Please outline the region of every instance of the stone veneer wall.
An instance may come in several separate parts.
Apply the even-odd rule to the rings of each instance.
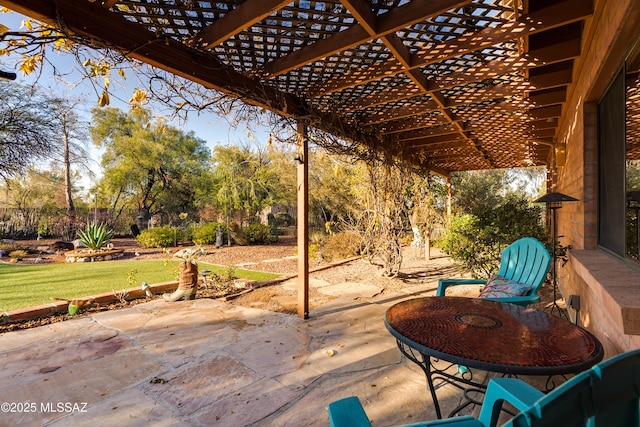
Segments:
[[[640,346],[640,316],[628,311],[619,300],[627,289],[630,275],[634,274],[622,262],[597,249],[597,139],[596,104],[623,61],[631,44],[640,34],[640,0],[594,0],[594,16],[587,20],[583,37],[582,56],[574,75],[574,88],[568,95],[565,107],[572,112],[560,126],[557,141],[566,143],[566,164],[558,168],[557,184],[554,190],[576,197],[580,202],[566,203],[558,211],[558,236],[563,236],[561,242],[570,245],[575,254],[564,268],[558,267],[559,281],[562,293],[566,299],[571,294],[579,295],[581,299],[579,324],[588,328],[602,341],[607,356]],[[590,270],[597,271],[603,268],[620,270],[611,274],[621,273],[626,279],[619,283],[626,288],[606,289],[611,284],[600,281],[601,274],[591,274]],[[629,289],[640,297],[640,273],[636,285]],[[582,252],[589,255],[590,265],[584,265],[580,256]]]

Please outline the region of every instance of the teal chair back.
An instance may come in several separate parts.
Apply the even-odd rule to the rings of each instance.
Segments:
[[[525,306],[540,302],[540,298],[538,294],[540,288],[544,282],[551,266],[552,258],[544,244],[532,237],[524,237],[512,243],[502,251],[498,276],[524,284],[528,285],[532,288],[524,295],[499,297],[490,297],[492,300]],[[487,280],[481,279],[452,278],[439,280],[435,296],[446,296],[446,288],[459,285],[486,284]]]
[[[514,378],[492,378],[489,382],[484,401],[477,419],[472,416],[461,416],[440,420],[417,422],[403,427],[495,427],[501,418],[503,404],[507,402],[514,407],[517,414],[501,426],[506,427],[640,427],[640,350],[633,350],[610,358],[575,376],[546,395],[520,379]],[[328,408],[331,427],[372,427],[358,397],[352,396],[331,403]]]
[[[578,375],[556,389],[516,416],[505,425],[516,427],[550,427],[554,426],[573,427],[581,426],[596,427],[640,427],[640,350],[633,350],[613,357]]]
[[[537,294],[549,271],[552,261],[550,253],[540,241],[531,237],[525,237],[514,242],[503,250],[498,275],[502,277],[532,286],[532,290],[526,295],[535,295]]]

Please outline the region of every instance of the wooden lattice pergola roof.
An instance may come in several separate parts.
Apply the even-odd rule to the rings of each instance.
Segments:
[[[90,36],[108,47],[211,88],[308,123],[320,129],[395,156],[404,161],[445,174],[452,171],[548,165],[558,136],[557,127],[561,116],[568,113],[565,103],[581,48],[583,25],[593,12],[593,0],[216,0],[0,0],[0,4],[39,20]]]

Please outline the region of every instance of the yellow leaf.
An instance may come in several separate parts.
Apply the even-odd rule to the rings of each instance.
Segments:
[[[12,11],[6,7],[1,7],[0,10],[1,13],[8,13]]]
[[[108,77],[105,77],[104,80],[104,88],[107,89],[109,87],[110,83],[110,81]]]
[[[27,75],[33,72],[41,61],[41,57],[39,56],[35,56],[31,57],[26,57],[25,60],[20,63],[19,66],[20,72],[21,70],[24,75]]]
[[[125,73],[123,69],[119,69],[118,72],[118,73],[122,78],[126,80],[126,78]]]
[[[109,105],[109,96],[106,90],[105,90],[99,98],[98,103],[99,106],[102,107]]]
[[[9,30],[9,27],[6,26],[2,24],[0,24],[0,34],[3,34]]]
[[[82,65],[85,67],[92,65],[92,61],[89,59],[88,59],[84,61]]]
[[[64,45],[64,40],[62,39],[57,39],[55,43],[55,49],[58,51],[60,51]]]
[[[30,19],[26,19],[21,22],[21,28],[24,27],[25,27],[30,30],[33,30],[33,27]]]
[[[147,101],[147,92],[139,89],[135,88],[132,96],[129,101],[129,103],[136,104],[141,104]]]

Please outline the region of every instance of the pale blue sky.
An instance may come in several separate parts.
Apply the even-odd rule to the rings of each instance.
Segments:
[[[187,123],[180,123],[176,120],[169,123],[174,126],[193,132],[200,138],[207,141],[209,147],[220,144],[225,145],[249,142],[248,131],[246,124],[241,124],[234,128],[223,118],[211,113],[201,113],[200,115],[190,114]],[[88,82],[82,83],[75,87],[71,87],[56,81],[53,76],[51,67],[46,65],[37,83],[57,94],[72,98],[79,98],[84,101],[79,110],[83,116],[90,118],[90,109],[97,105],[98,96],[93,88]],[[112,76],[110,88],[110,106],[119,108],[125,112],[129,107],[127,101],[131,95],[135,86],[133,79],[126,80],[124,88],[120,86],[122,80]],[[78,66],[74,58],[63,54],[49,54],[47,57],[61,73],[71,73],[67,80],[74,82],[80,82],[79,72],[73,70]],[[16,72],[18,76],[16,82],[30,84],[34,81],[35,75],[23,76],[14,62],[17,58],[2,56],[0,60],[0,69],[4,71],[11,71]],[[27,17],[13,12],[11,13],[0,13],[0,24],[6,25],[12,30],[19,30],[22,20]],[[257,126],[253,131],[251,136],[256,144],[262,145],[266,144],[269,134],[269,129],[264,126]],[[99,154],[93,150],[93,155],[98,161]],[[161,116],[162,112],[155,111]],[[88,147],[93,148],[90,142]]]

